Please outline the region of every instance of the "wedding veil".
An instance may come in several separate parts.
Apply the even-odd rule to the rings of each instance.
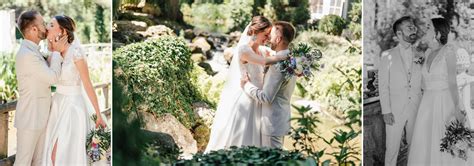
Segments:
[[[214,150],[218,148],[226,147],[226,141],[220,139],[229,138],[233,131],[227,130],[226,131],[226,127],[231,120],[236,114],[238,110],[239,104],[239,99],[241,95],[245,95],[243,91],[240,86],[240,82],[244,69],[245,71],[245,66],[241,66],[240,59],[239,50],[242,45],[248,44],[251,39],[247,34],[249,28],[249,24],[242,33],[238,43],[233,50],[233,55],[232,59],[227,75],[226,82],[222,91],[220,97],[213,123],[211,127],[211,133],[210,137],[209,142],[206,148],[205,153]]]
[[[221,96],[220,100],[218,104],[217,110],[221,109],[225,109],[227,110],[232,109],[232,107],[228,107],[234,105],[236,101],[243,92],[243,91],[240,86],[241,77],[246,73],[242,73],[244,66],[241,66],[240,59],[239,47],[240,47],[249,43],[251,39],[251,37],[247,35],[247,34],[250,24],[249,24],[242,33],[237,45],[234,47],[233,51],[233,55],[227,76],[226,83],[221,94]]]
[[[82,45],[78,36],[75,32],[74,34],[74,39],[72,43],[71,42],[71,46],[74,50],[74,56],[76,57],[80,57],[84,58],[85,61],[87,61],[87,57],[86,53],[87,53]],[[95,114],[95,110],[90,99],[89,98],[86,92],[83,84],[81,80],[80,87],[81,85],[81,93],[86,106],[89,117],[91,117]],[[90,122],[87,127],[89,130],[89,131],[95,128],[95,121],[91,120],[93,119],[88,119]],[[101,113],[102,118],[107,125],[108,127],[107,120]],[[108,92],[103,92],[106,93]]]

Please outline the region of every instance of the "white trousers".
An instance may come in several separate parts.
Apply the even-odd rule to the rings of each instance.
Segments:
[[[413,117],[408,120],[403,121],[398,123],[396,119],[394,125],[385,125],[386,127],[386,143],[385,162],[385,166],[396,166],[397,164],[397,160],[403,133],[404,129],[406,130],[406,137],[408,145],[408,147],[411,143],[411,140],[413,135],[414,125],[414,121]]]
[[[42,161],[44,146],[45,138],[45,134],[44,130],[33,130],[21,129],[17,129],[17,147],[16,158],[14,164],[14,166],[37,166],[41,165]]]

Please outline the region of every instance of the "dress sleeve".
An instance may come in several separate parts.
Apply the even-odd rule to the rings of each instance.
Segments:
[[[73,53],[73,58],[75,62],[81,60],[85,60],[87,59],[84,49],[80,47],[76,47],[72,49]]]

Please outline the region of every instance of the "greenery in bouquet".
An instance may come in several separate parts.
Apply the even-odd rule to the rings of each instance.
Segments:
[[[322,57],[321,51],[317,49],[314,49],[309,45],[305,43],[298,43],[295,47],[291,49],[290,58],[287,60],[281,61],[276,64],[280,72],[284,74],[286,79],[289,79],[295,75],[299,77],[303,76],[303,77],[307,78],[312,76],[312,69],[318,70],[320,66],[318,62]]]
[[[93,128],[87,136],[87,142],[86,144],[87,154],[91,162],[95,162],[101,160],[101,156],[105,156],[106,157],[108,161],[110,161],[111,149],[110,147],[111,143],[111,133],[110,129],[99,126],[98,128]],[[97,118],[95,114],[90,118],[95,122]]]
[[[445,133],[445,137],[442,138],[440,148],[441,146],[440,151],[443,152],[449,153],[453,156],[455,156],[465,160],[467,160],[468,156],[467,157],[468,154],[473,152],[474,150],[474,132],[469,130],[467,127],[465,127],[463,123],[456,120],[456,121],[451,122],[449,126],[448,125]],[[471,152],[468,151],[473,151]]]

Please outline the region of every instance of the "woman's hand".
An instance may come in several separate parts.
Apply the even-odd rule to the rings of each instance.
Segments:
[[[456,120],[457,120],[462,123],[464,123],[466,120],[466,116],[464,115],[466,115],[464,111],[460,109],[456,109],[458,110],[454,113],[455,115]]]
[[[270,51],[266,50],[264,52],[264,57],[270,57],[271,55]]]
[[[99,116],[101,115],[97,116],[96,123],[96,128],[100,127],[99,126],[103,128],[106,128],[106,125],[101,116]]]

